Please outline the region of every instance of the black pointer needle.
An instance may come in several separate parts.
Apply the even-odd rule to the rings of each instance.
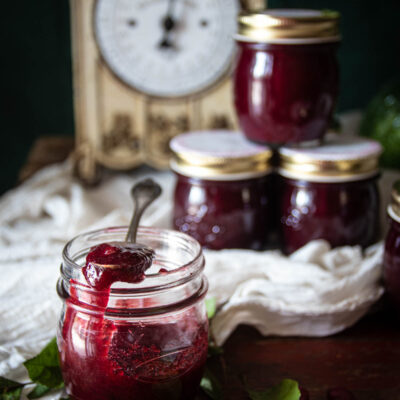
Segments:
[[[173,17],[173,10],[175,2],[175,0],[169,0],[168,3],[168,7],[167,14],[164,19],[163,22],[164,33],[162,38],[158,46],[163,49],[165,49],[173,47],[173,44],[170,42],[169,37],[171,31],[175,28],[176,24],[176,23]]]

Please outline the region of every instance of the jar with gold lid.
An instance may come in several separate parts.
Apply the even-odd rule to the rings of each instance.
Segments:
[[[384,252],[384,258],[383,262],[384,266],[384,277],[386,289],[390,299],[400,315],[400,181],[396,181],[393,186],[392,193],[392,201],[388,208],[388,215],[390,222],[389,230],[386,236]]]
[[[203,131],[184,134],[175,137],[170,144],[173,155],[171,163],[172,170],[176,173],[177,179],[174,196],[173,224],[176,229],[188,234],[198,240],[204,247],[212,249],[235,248],[261,249],[265,247],[272,228],[272,219],[274,214],[272,208],[272,189],[271,164],[272,150],[249,142],[239,132],[221,131]]]
[[[273,9],[264,11],[240,13],[238,17],[238,32],[236,39],[238,46],[238,54],[234,76],[234,94],[235,106],[241,128],[249,139],[256,142],[282,145],[280,144],[314,141],[323,137],[330,123],[338,92],[338,67],[336,56],[339,39],[339,13],[332,11],[302,10],[293,9]]]
[[[284,251],[289,254],[313,239],[326,239],[332,246],[353,245],[367,246],[376,242],[379,237],[379,193],[377,185],[379,174],[379,157],[382,151],[380,144],[375,141],[357,138],[345,138],[334,135],[326,139],[325,143],[316,147],[281,147],[280,152],[280,169],[279,167],[281,197],[280,202],[280,228]]]

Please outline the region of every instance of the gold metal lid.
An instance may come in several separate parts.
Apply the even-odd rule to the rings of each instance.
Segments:
[[[298,44],[328,42],[340,41],[339,23],[340,15],[337,11],[327,10],[289,9],[271,9],[252,12],[243,12],[238,15],[238,34],[234,37],[240,41],[291,44]]]
[[[358,138],[341,137],[340,135],[329,135],[322,145],[314,147],[282,147],[279,152],[280,156],[280,174],[289,178],[325,182],[339,182],[357,180],[373,176],[379,172],[379,157],[382,152],[382,148],[380,144],[373,140]]]
[[[241,133],[237,132],[218,130],[213,131],[201,131],[188,133],[179,135],[171,140],[170,145],[173,154],[170,166],[174,171],[186,176],[206,179],[211,180],[235,180],[251,178],[268,174],[271,168],[270,162],[272,155],[272,151],[265,147],[247,141]]]

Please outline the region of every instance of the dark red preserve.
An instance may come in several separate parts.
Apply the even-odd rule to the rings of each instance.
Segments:
[[[171,146],[174,156],[171,167],[176,173],[177,178],[174,196],[173,225],[177,229],[192,236],[205,247],[213,249],[236,248],[261,249],[265,247],[272,229],[273,210],[272,205],[273,192],[271,187],[270,160],[272,154],[269,149],[250,143],[238,132],[213,131],[209,132],[197,132],[180,135],[171,141]]]
[[[155,251],[155,258],[146,252],[137,253],[135,248],[122,251],[113,243],[124,239],[127,230],[123,228],[111,228],[79,236],[67,244],[64,251],[64,258],[58,290],[64,301],[64,305],[57,336],[63,377],[68,394],[72,400],[130,400],[134,399],[153,400],[194,399],[202,376],[208,348],[208,324],[203,299],[207,290],[207,282],[202,273],[204,262],[200,245],[193,239],[184,234],[172,231],[140,228],[137,240]],[[113,257],[120,261],[121,253],[125,264],[129,258],[140,267],[130,266],[130,278],[126,273],[126,268],[119,268]],[[97,273],[98,280],[87,279],[89,269],[92,276]]]
[[[384,279],[387,292],[392,303],[400,316],[400,181],[398,181],[393,185],[392,198],[392,202],[388,208],[388,214],[390,222],[390,226],[385,240],[384,257],[383,263],[384,265]]]
[[[272,10],[239,14],[239,30],[237,35],[238,53],[234,77],[234,101],[241,129],[250,140],[262,143],[279,144],[313,141],[322,138],[330,123],[338,92],[338,66],[336,58],[339,36],[338,23],[339,17],[338,13],[330,11],[302,10]]]
[[[287,253],[291,253],[314,239],[326,239],[332,246],[357,245],[365,247],[374,243],[379,239],[379,194],[377,182],[379,176],[378,165],[378,158],[381,152],[381,147],[377,142],[360,139],[346,139],[338,137],[330,137],[323,145],[312,148],[293,148],[285,147],[280,150],[280,196],[280,227],[283,249]]]

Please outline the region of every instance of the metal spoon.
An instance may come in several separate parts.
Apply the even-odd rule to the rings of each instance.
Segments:
[[[133,199],[134,209],[132,217],[130,223],[128,232],[124,241],[128,242],[135,243],[137,234],[138,225],[143,213],[146,209],[155,199],[159,197],[162,191],[161,187],[156,182],[151,179],[148,179],[141,181],[134,185],[131,190],[131,195]]]

